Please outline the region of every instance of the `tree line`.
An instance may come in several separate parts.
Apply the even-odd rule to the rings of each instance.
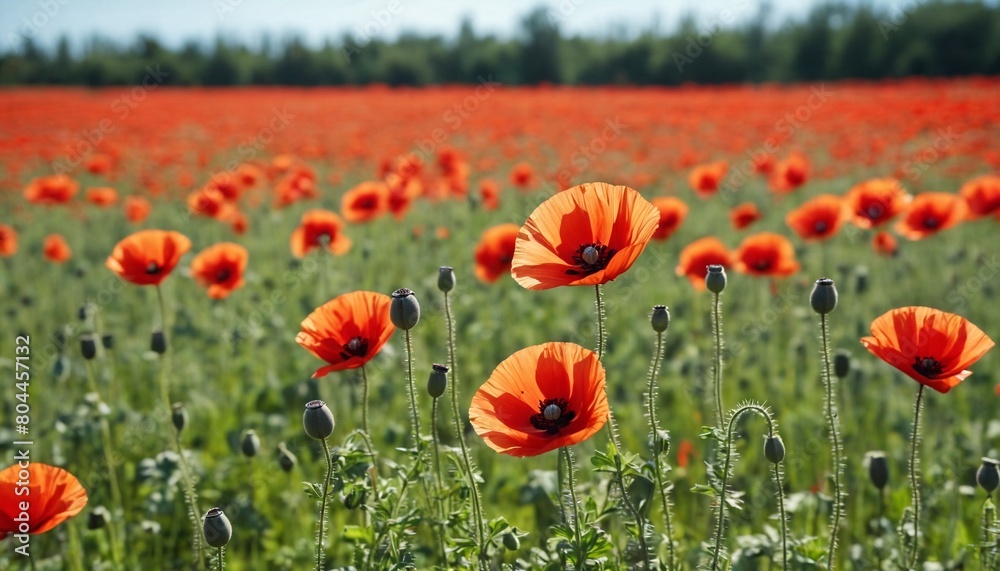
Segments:
[[[281,85],[302,86],[384,84],[394,86],[475,83],[483,76],[507,85],[562,84],[585,85],[675,85],[690,83],[778,82],[916,76],[949,76],[1000,73],[1000,8],[980,1],[912,1],[886,8],[829,3],[815,6],[804,17],[769,26],[770,5],[750,6],[750,0],[737,0],[732,7],[705,21],[686,16],[671,34],[648,30],[637,34],[615,33],[600,38],[565,34],[559,27],[565,16],[556,8],[538,8],[523,17],[513,38],[477,33],[467,20],[453,37],[407,34],[390,41],[378,38],[376,24],[370,35],[365,27],[313,48],[296,36],[275,40],[265,35],[255,48],[219,38],[209,45],[191,42],[172,50],[153,37],[141,36],[128,46],[93,37],[76,53],[64,37],[52,50],[43,49],[28,36],[0,56],[0,84],[66,84],[96,86],[133,84],[142,80],[151,64],[166,70],[165,85]]]

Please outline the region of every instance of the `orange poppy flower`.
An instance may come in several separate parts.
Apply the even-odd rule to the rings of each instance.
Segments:
[[[656,230],[660,217],[658,209],[646,200],[635,189],[598,182],[572,187],[549,198],[535,209],[518,234],[512,266],[512,275],[519,284],[527,289],[540,290],[567,285],[591,285],[607,283],[626,271],[639,256]]]
[[[496,210],[499,206],[499,197],[500,189],[498,183],[491,179],[485,179],[480,182],[479,189],[482,204],[484,209],[489,211]]]
[[[86,506],[88,499],[86,492],[75,476],[60,468],[33,461],[25,469],[16,463],[0,472],[0,540],[11,534],[42,534],[54,528],[66,520],[76,515]],[[28,501],[27,521],[17,521],[22,512],[20,503]],[[20,486],[19,482],[27,482],[26,488]]]
[[[720,183],[729,169],[727,161],[717,161],[715,162],[696,166],[688,175],[688,185],[702,198],[706,198],[714,194],[718,191]]]
[[[911,240],[919,240],[930,236],[938,232],[952,227],[965,220],[967,209],[965,201],[959,196],[954,194],[937,192],[919,193],[908,206],[895,227],[897,233]]]
[[[892,219],[903,210],[909,197],[906,192],[897,180],[890,178],[880,178],[866,181],[851,188],[845,197],[849,211],[853,214],[853,223],[860,228],[871,228],[876,227]]]
[[[995,344],[986,334],[973,324],[961,316],[926,307],[911,306],[891,310],[874,320],[871,325],[872,336],[862,338],[861,343],[872,353],[918,382],[941,393],[946,393],[970,375],[971,371],[965,369],[982,357]]]
[[[502,276],[510,272],[515,250],[515,246],[520,227],[515,224],[502,224],[486,229],[482,235],[475,249],[475,274],[477,278],[486,283],[494,283]]]
[[[86,170],[91,173],[101,175],[107,174],[113,169],[113,158],[110,156],[102,154],[95,154],[88,158],[85,164]]]
[[[0,256],[7,257],[14,255],[17,251],[18,247],[18,236],[16,231],[13,227],[4,224],[0,224]]]
[[[188,210],[192,214],[220,220],[224,220],[231,214],[233,207],[225,198],[223,194],[216,189],[207,187],[193,192],[188,196],[187,201]]]
[[[793,244],[785,237],[775,233],[763,232],[745,237],[733,257],[735,269],[740,272],[758,276],[786,276],[791,275],[798,271],[800,266],[795,259]]]
[[[821,194],[809,200],[790,212],[786,217],[786,224],[802,238],[808,241],[825,240],[835,235],[840,229],[847,218],[847,212],[842,198],[831,194]]]
[[[239,178],[235,175],[231,173],[223,171],[212,175],[209,181],[206,185],[206,189],[210,189],[218,191],[226,200],[232,202],[238,200],[243,190],[242,184]]]
[[[778,193],[788,193],[797,189],[807,181],[810,173],[811,167],[810,163],[804,154],[796,151],[774,165],[770,180],[770,186],[772,190]]]
[[[306,166],[299,166],[283,177],[278,183],[275,189],[275,206],[279,208],[290,205],[301,200],[316,198],[318,194],[316,187],[316,174]]]
[[[87,190],[86,197],[87,201],[99,207],[108,207],[114,205],[118,200],[118,193],[114,188],[108,187],[95,187]]]
[[[136,232],[120,241],[106,261],[106,266],[124,280],[137,285],[158,285],[167,278],[180,259],[191,247],[190,239],[178,232],[152,229]]]
[[[518,457],[532,456],[583,442],[600,430],[609,418],[609,408],[605,386],[605,373],[596,353],[572,343],[552,342],[521,349],[500,363],[486,382],[473,397],[468,417],[475,430],[488,446],[498,452]]]
[[[203,286],[207,288],[209,296],[214,299],[224,299],[233,291],[243,286],[244,282],[243,276],[246,269],[248,258],[247,250],[241,245],[229,242],[223,242],[209,247],[198,254],[192,259],[190,267],[191,275]]]
[[[984,175],[969,181],[962,186],[959,192],[968,206],[968,219],[976,219],[1000,212],[1000,176],[994,175]]]
[[[301,330],[296,337],[296,342],[317,357],[329,364],[316,370],[312,377],[323,377],[331,372],[361,367],[376,355],[394,332],[395,328],[390,319],[391,298],[383,294],[366,291],[355,291],[337,297],[314,310],[301,324]]]
[[[734,228],[738,230],[745,229],[755,222],[761,219],[762,215],[755,203],[748,202],[738,205],[731,209],[729,214],[731,223]]]
[[[52,234],[45,238],[43,244],[43,253],[45,258],[50,261],[56,263],[62,263],[68,260],[72,257],[72,253],[70,247],[62,236],[58,234]]]
[[[675,197],[656,197],[651,202],[659,211],[659,225],[651,238],[658,240],[665,240],[677,230],[686,217],[689,210],[687,205],[681,200]]]
[[[249,227],[249,222],[247,216],[242,212],[238,210],[234,210],[230,216],[228,221],[234,233],[241,235],[245,234]]]
[[[333,255],[343,255],[350,250],[352,242],[342,231],[344,224],[341,218],[334,212],[318,209],[314,209],[304,213],[299,227],[294,230],[291,239],[291,249],[294,256],[300,258],[305,256],[310,250],[326,246]]]
[[[25,199],[32,203],[50,205],[68,202],[76,193],[80,184],[65,174],[58,174],[36,178],[30,182],[24,193]]]
[[[706,289],[705,280],[708,265],[720,265],[728,267],[731,263],[731,254],[723,243],[717,238],[709,236],[697,240],[688,245],[680,252],[678,265],[675,271],[678,276],[686,276],[696,290],[702,291]]]
[[[389,189],[385,183],[377,181],[362,182],[342,195],[341,208],[342,217],[349,222],[365,222],[375,219],[388,211],[389,203]]]
[[[534,170],[531,164],[526,162],[521,162],[514,166],[510,174],[511,183],[523,190],[531,188],[535,182],[535,175]]]
[[[884,231],[880,231],[872,238],[872,249],[878,254],[888,256],[895,256],[898,250],[898,244],[896,239],[890,234]]]
[[[143,222],[148,216],[151,210],[151,206],[148,200],[140,196],[130,195],[125,198],[124,206],[126,217],[131,223],[136,224]]]

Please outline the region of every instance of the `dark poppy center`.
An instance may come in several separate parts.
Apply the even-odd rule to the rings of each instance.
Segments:
[[[761,271],[765,271],[769,270],[772,266],[772,260],[764,258],[761,258],[754,261],[753,265],[756,270]]]
[[[216,282],[222,283],[226,281],[230,278],[232,274],[230,268],[223,268],[216,272]]]
[[[942,364],[932,357],[922,357],[917,356],[912,366],[915,371],[924,377],[933,378],[940,376],[942,373]]]
[[[355,207],[360,209],[371,210],[376,209],[378,204],[376,197],[367,196],[359,199],[355,202]]]
[[[872,220],[877,220],[882,216],[883,210],[880,204],[874,203],[868,206],[866,210],[867,217]]]
[[[828,228],[828,224],[824,221],[817,221],[814,225],[814,229],[818,234],[822,234],[826,232]]]
[[[367,355],[369,344],[368,340],[363,338],[360,336],[356,336],[343,345],[343,349],[340,354],[341,358],[347,360],[353,357],[364,357]]]
[[[568,269],[564,272],[569,275],[590,275],[605,268],[616,251],[608,246],[598,243],[590,243],[581,245],[572,257],[572,262],[581,269]]]
[[[940,223],[936,217],[932,216],[927,216],[924,220],[924,226],[929,229],[934,229],[938,227]]]
[[[155,275],[160,273],[162,269],[156,262],[149,262],[146,269],[146,275]]]
[[[568,410],[569,404],[567,400],[562,398],[555,398],[539,401],[539,413],[535,414],[530,417],[531,424],[537,429],[543,431],[549,435],[557,435],[561,429],[569,425],[571,421],[575,418],[575,412]]]

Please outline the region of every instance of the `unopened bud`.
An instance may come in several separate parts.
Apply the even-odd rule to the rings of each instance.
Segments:
[[[152,332],[150,346],[151,351],[161,355],[165,353],[167,349],[167,342],[165,334],[162,330],[157,330]]]
[[[446,293],[451,291],[455,286],[455,276],[453,268],[449,266],[440,266],[439,271],[437,286],[439,290]]]
[[[821,278],[816,281],[810,297],[810,303],[815,312],[822,315],[832,312],[837,307],[838,295],[837,290],[832,279],[828,278]]]
[[[718,294],[724,290],[727,284],[727,277],[723,265],[712,264],[707,266],[707,272],[705,280],[707,289],[713,293]]]
[[[317,440],[323,440],[331,435],[335,426],[335,422],[333,414],[324,402],[320,400],[314,400],[306,404],[303,416],[303,426],[307,435]]]
[[[101,338],[102,346],[106,349],[110,350],[114,348],[114,338],[113,334],[109,333],[104,333]]]
[[[977,470],[976,477],[977,483],[985,490],[987,494],[992,494],[1000,485],[1000,461],[991,458],[983,457],[981,467]]]
[[[345,507],[350,510],[353,510],[361,506],[366,502],[367,496],[367,492],[363,487],[357,486],[353,486],[350,490],[344,497],[343,502]]]
[[[834,358],[834,373],[839,378],[845,378],[850,371],[851,365],[851,355],[849,351],[842,349],[835,351]]]
[[[232,538],[233,530],[231,523],[220,507],[212,507],[206,514],[204,519],[203,530],[207,544],[212,547],[218,548],[226,546]]]
[[[186,426],[187,425],[189,416],[183,404],[179,402],[172,405],[172,409],[171,420],[178,433],[181,433]]]
[[[770,435],[765,438],[764,452],[765,458],[770,462],[774,464],[780,463],[785,458],[785,447],[780,435]]]
[[[886,486],[889,478],[889,472],[887,458],[884,452],[880,451],[872,451],[867,454],[869,477],[871,482],[876,488],[880,490]]]
[[[670,315],[668,309],[665,305],[654,305],[651,317],[651,324],[654,331],[658,333],[662,333],[668,329],[670,322]]]
[[[292,452],[288,450],[284,442],[280,442],[278,446],[278,461],[280,466],[286,473],[291,472],[297,462],[297,458]]]
[[[420,318],[420,305],[412,290],[405,288],[401,288],[394,291],[391,296],[392,298],[390,308],[390,318],[393,324],[399,329],[408,330],[413,328],[418,322]]]
[[[437,399],[443,395],[447,386],[447,373],[449,369],[447,366],[439,364],[433,364],[431,372],[428,379],[427,388],[427,392],[432,398]]]
[[[260,448],[260,439],[254,430],[250,429],[245,432],[241,444],[242,453],[249,458],[256,456]]]
[[[97,349],[96,342],[92,335],[88,334],[81,337],[80,341],[81,343],[81,353],[86,360],[91,360],[96,357]]]
[[[655,432],[654,440],[651,444],[651,448],[656,455],[665,455],[669,453],[671,442],[670,432],[660,429]]]
[[[505,548],[509,551],[517,551],[520,547],[520,540],[513,532],[508,532],[503,535],[502,541]]]
[[[102,529],[107,526],[111,518],[109,511],[103,506],[97,506],[89,514],[87,522],[87,529],[92,530]]]

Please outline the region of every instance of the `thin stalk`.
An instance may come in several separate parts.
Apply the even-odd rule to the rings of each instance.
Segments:
[[[390,511],[389,517],[379,535],[377,536],[372,548],[367,555],[364,569],[371,569],[373,556],[378,547],[388,534],[391,529],[390,521],[396,516],[398,507],[404,503],[404,499],[410,483],[409,479],[403,480],[398,500],[394,503]],[[382,563],[380,558],[379,563]]]
[[[407,381],[409,394],[411,413],[411,428],[415,445],[419,451],[421,436],[421,431],[419,413],[415,386],[412,371],[412,347],[410,331],[406,329],[405,334],[406,362],[407,368]]]
[[[982,538],[980,546],[980,569],[987,569],[989,565],[989,554],[987,550],[987,545],[989,544],[991,536],[990,528],[993,509],[989,495],[983,502],[982,511],[982,520],[981,524]]]
[[[565,470],[563,455],[560,452],[557,462],[557,489],[560,512],[561,522],[569,524],[565,503],[566,492],[564,488]],[[610,495],[610,488],[609,490],[609,497]]]
[[[324,456],[326,459],[327,467],[320,509],[319,529],[318,531],[316,553],[316,571],[322,571],[324,560],[323,546],[325,539],[325,526],[326,512],[328,500],[328,494],[331,482],[333,470],[333,464],[328,444],[325,438],[321,440]]]
[[[604,331],[606,315],[602,297],[600,284],[595,285],[596,309],[598,332],[597,352],[599,361],[602,361],[605,348],[605,329]]]
[[[656,414],[656,381],[663,356],[663,332],[657,332],[657,340],[648,376],[648,387],[646,396],[651,433],[656,483],[660,493],[662,504],[662,509],[665,521],[667,546],[668,546],[667,567],[669,571],[673,571],[675,567],[675,551],[673,542],[672,519],[668,491],[664,483],[660,454],[658,449],[659,429]]]
[[[221,571],[225,568],[224,562],[225,554],[224,547],[218,547],[217,570]]]
[[[362,428],[362,435],[372,462],[377,468],[376,461],[376,452],[372,443],[369,425],[368,403],[369,399],[369,383],[365,364],[361,366],[362,386]]]
[[[713,385],[717,425],[721,427],[724,421],[724,410],[722,402],[722,370],[723,366],[722,355],[722,348],[723,344],[720,306],[721,304],[721,293],[714,293],[712,320],[713,335],[715,348],[715,355],[713,367]]]
[[[113,441],[110,426],[106,417],[102,414],[99,420],[104,458],[107,467],[109,484],[114,504],[122,509],[123,517],[127,518],[128,512],[125,506],[118,480],[116,467],[112,459]],[[115,530],[117,518],[112,516],[112,521],[108,522],[108,531],[113,559],[116,565],[121,565],[120,553]],[[90,360],[85,360],[85,367],[89,384],[92,392],[97,396],[99,405],[103,400],[100,396],[100,392],[97,385],[92,365]],[[126,535],[125,543],[128,544],[127,537],[127,524],[123,528]]]
[[[841,483],[842,462],[841,458],[842,454],[839,435],[839,422],[836,413],[837,409],[836,402],[837,397],[836,378],[832,370],[830,354],[827,316],[824,312],[821,316],[821,326],[823,361],[823,381],[826,391],[826,414],[832,447],[833,465],[833,509],[830,532],[830,541],[827,556],[827,569],[835,569],[836,554],[838,545],[838,537],[840,522],[843,516],[843,498],[844,494]]]
[[[784,504],[784,491],[782,481],[781,472],[779,464],[774,464],[774,477],[777,488],[776,494],[778,501],[779,516],[781,523],[782,557],[782,571],[787,570],[787,556],[788,552],[787,547],[787,522]]]
[[[440,455],[440,442],[437,424],[438,398],[432,398],[431,432],[433,445],[432,451],[434,466],[434,475],[435,485],[437,489],[436,499],[438,504],[440,523],[441,528],[439,538],[442,561],[447,568],[447,554],[445,542],[445,532],[444,523],[446,520],[446,511],[444,505],[444,498],[441,474]]]
[[[883,532],[882,521],[884,517],[885,504],[884,493],[884,488],[878,488],[879,508],[878,514],[879,528],[879,534],[878,538],[881,539]],[[875,549],[878,563],[877,570],[882,571],[883,567],[882,550],[882,546],[880,545]]]
[[[911,447],[909,463],[909,477],[912,493],[913,515],[913,528],[914,532],[912,549],[908,558],[909,568],[915,568],[918,558],[920,542],[919,529],[920,520],[921,500],[919,488],[919,457],[917,453],[920,436],[920,415],[922,407],[922,401],[925,385],[921,384],[917,396],[914,407],[914,421],[911,439]]]
[[[579,507],[576,494],[575,471],[575,467],[571,452],[568,447],[562,447],[560,452],[564,455],[567,468],[568,485],[571,498],[573,517],[573,528],[576,540],[577,558],[577,565],[579,569],[585,568],[586,554],[583,550],[582,532],[580,528],[580,522]]]
[[[444,291],[444,304],[448,333],[448,351],[451,376],[450,391],[453,421],[457,440],[459,441],[463,460],[466,470],[471,491],[471,498],[476,529],[480,558],[480,568],[484,570],[487,566],[485,539],[485,523],[478,488],[470,455],[465,440],[458,400],[458,390],[459,378],[457,374],[457,366],[455,325],[450,303],[449,293]]]

